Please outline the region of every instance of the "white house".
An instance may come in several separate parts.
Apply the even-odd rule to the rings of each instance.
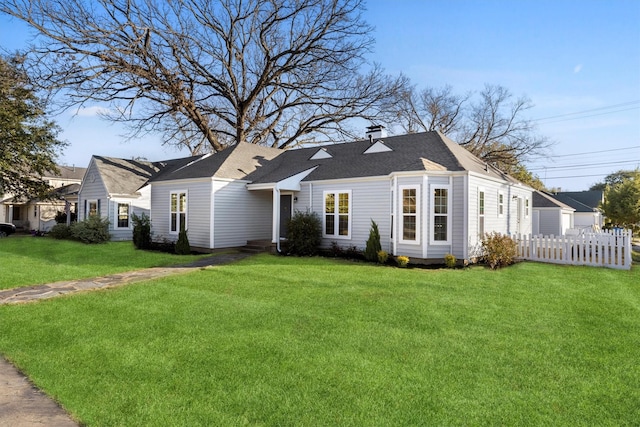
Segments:
[[[442,259],[448,252],[463,260],[471,260],[476,256],[483,233],[493,231],[507,234],[532,233],[532,189],[486,164],[465,149],[438,132],[430,132],[388,137],[381,128],[370,129],[367,140],[285,151],[242,143],[222,152],[198,157],[183,165],[168,168],[150,179],[151,194],[150,214],[153,234],[175,240],[182,224],[187,230],[192,247],[206,249],[244,246],[249,240],[268,239],[277,245],[286,237],[286,222],[295,210],[317,212],[323,223],[323,246],[328,247],[334,242],[341,246],[365,247],[372,219],[378,224],[383,248],[394,255],[406,255],[415,260]]]
[[[78,195],[78,220],[82,220],[92,215],[99,215],[109,220],[109,231],[113,240],[131,240],[133,225],[131,221],[131,213],[149,215],[151,205],[149,179],[159,174],[167,168],[176,168],[191,161],[191,158],[154,162],[141,161],[99,156],[93,156],[85,173]]]
[[[533,221],[532,225],[533,235],[556,236],[564,235],[569,230],[574,228],[574,215],[575,209],[558,200],[551,195],[541,191],[534,191],[532,200],[533,208]]]

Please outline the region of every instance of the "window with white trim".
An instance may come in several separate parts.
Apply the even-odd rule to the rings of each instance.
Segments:
[[[504,194],[501,192],[499,192],[498,195],[498,216],[500,216],[500,217],[504,215]]]
[[[431,205],[430,240],[432,244],[451,244],[450,237],[451,234],[450,229],[450,215],[451,207],[450,190],[449,186],[431,185]]]
[[[525,198],[525,218],[528,218],[529,216],[529,198]]]
[[[478,235],[482,238],[485,232],[485,192],[481,190],[478,193]]]
[[[94,216],[99,214],[98,209],[98,201],[96,200],[88,200],[87,203],[87,209],[85,213],[85,217],[87,218],[91,216]]]
[[[342,191],[340,192],[324,191],[324,212],[323,231],[324,237],[337,238],[350,238],[351,226],[351,191]]]
[[[400,186],[401,204],[401,211],[400,224],[401,228],[400,241],[408,243],[419,243],[419,238],[420,234],[419,229],[419,205],[419,186]]]
[[[186,231],[187,227],[187,196],[186,192],[170,192],[170,233],[178,233],[182,226]]]
[[[130,205],[127,203],[116,203],[116,228],[129,228],[129,221]]]

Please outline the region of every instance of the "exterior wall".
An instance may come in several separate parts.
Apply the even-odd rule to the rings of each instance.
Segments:
[[[581,229],[593,228],[600,229],[602,226],[602,216],[600,212],[574,212],[574,228]]]
[[[496,232],[509,235],[520,233],[529,235],[533,230],[532,190],[521,185],[516,185],[484,178],[470,173],[468,192],[468,246],[470,259],[478,255],[481,243],[480,229],[479,198],[480,191],[484,191],[485,202],[484,227],[484,233]],[[499,212],[499,195],[503,194],[503,214]]]
[[[562,213],[560,209],[551,209],[547,210],[539,210],[539,221],[538,230],[533,229],[533,234],[536,235],[542,234],[540,235],[548,236],[552,235],[556,236],[564,234],[562,231]]]
[[[241,181],[228,182],[220,181],[214,181],[214,244],[215,248],[235,247],[244,246],[248,240],[271,240],[272,234],[272,218],[273,214],[272,203],[272,191],[247,191],[245,182]]]
[[[111,240],[117,241],[124,240],[132,240],[133,223],[131,218],[134,213],[138,216],[143,214],[150,215],[150,204],[151,206],[150,196],[151,190],[149,185],[148,185],[139,190],[140,195],[136,197],[113,197],[109,199],[109,203],[108,218],[110,223],[109,227],[109,231],[111,235]],[[117,211],[119,203],[129,204],[129,226],[126,228],[118,228],[117,226],[118,222]]]
[[[342,192],[351,191],[351,229],[350,238],[336,237],[322,238],[322,247],[330,247],[333,241],[342,247],[355,246],[361,249],[365,249],[371,226],[371,220],[376,221],[380,233],[382,250],[390,251],[391,215],[390,179],[386,178],[365,180],[354,180],[338,182],[324,182],[302,183],[300,192],[296,194],[298,201],[294,203],[294,210],[305,212],[308,209],[318,214],[324,224],[324,191],[331,191]]]
[[[210,248],[210,223],[212,182],[208,179],[204,180],[160,182],[151,184],[151,213],[152,239],[157,240],[167,239],[177,242],[178,232],[172,233],[170,229],[170,192],[187,192],[186,227],[190,245],[194,247]]]
[[[99,172],[92,161],[85,176],[92,176],[96,178],[92,180],[85,179],[81,186],[78,197],[78,221],[86,220],[87,214],[85,211],[88,200],[99,200],[100,212],[100,216],[107,217],[109,209],[107,191]]]

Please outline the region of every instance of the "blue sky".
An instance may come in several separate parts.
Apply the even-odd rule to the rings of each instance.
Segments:
[[[586,189],[609,173],[619,170],[640,167],[640,0],[487,1],[455,0],[369,0],[365,17],[375,28],[376,45],[370,57],[392,74],[403,72],[419,87],[451,85],[457,93],[481,90],[486,83],[505,86],[515,95],[527,95],[535,106],[527,113],[536,123],[540,132],[556,142],[546,157],[530,161],[528,165],[548,186],[577,191]],[[64,131],[63,137],[71,144],[60,159],[63,163],[86,167],[92,153],[121,157],[141,156],[154,160],[187,155],[170,148],[161,147],[159,138],[150,137],[126,143],[120,128],[101,121],[88,110],[73,118],[70,112],[55,118]],[[0,15],[0,47],[11,50],[24,47],[29,34],[21,23]]]

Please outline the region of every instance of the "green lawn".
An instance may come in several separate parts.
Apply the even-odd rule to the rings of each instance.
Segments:
[[[261,255],[233,264],[130,286],[75,295],[26,305],[0,306],[0,351],[84,424],[91,426],[134,425],[479,425],[636,425],[640,417],[640,270],[627,271],[524,263],[496,272],[477,267],[463,270],[400,269],[315,258],[290,258]]]
[[[131,242],[109,242],[105,244],[89,245],[73,241],[57,240],[50,238],[36,238],[29,236],[12,236],[0,240],[0,289],[48,283],[59,281],[100,276],[138,269],[187,263],[202,256],[179,256],[165,253],[135,250]]]

